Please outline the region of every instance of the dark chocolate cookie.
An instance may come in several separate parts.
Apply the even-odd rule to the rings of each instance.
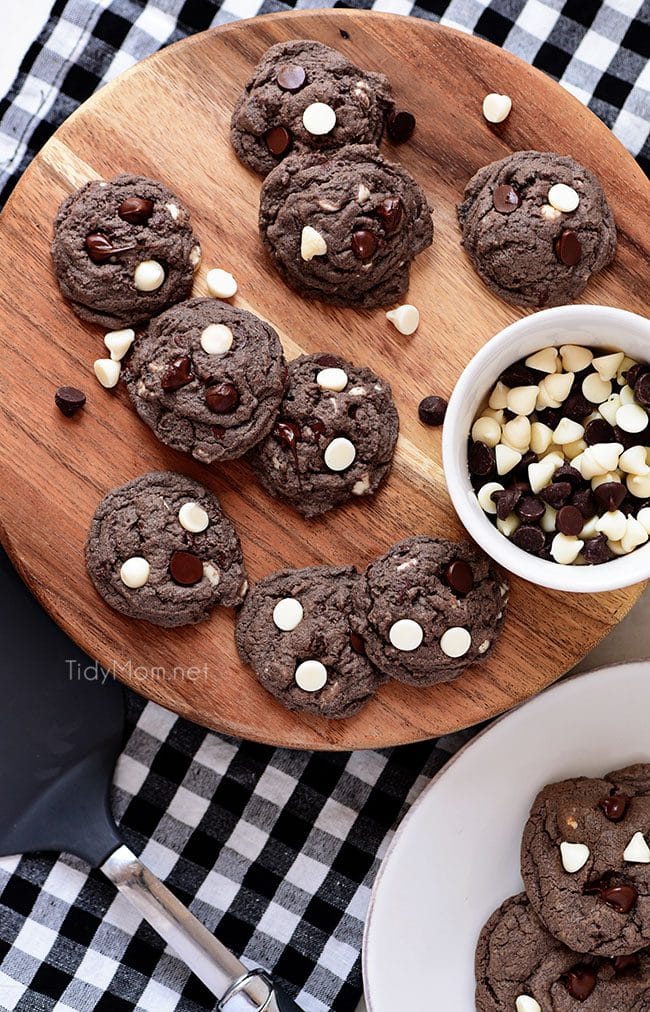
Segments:
[[[51,250],[57,279],[63,294],[80,318],[109,329],[137,326],[188,296],[201,256],[200,245],[191,228],[189,214],[177,197],[160,182],[124,173],[110,182],[91,181],[69,196],[61,205],[56,216]]]
[[[137,411],[162,442],[208,463],[240,457],[266,435],[272,427],[285,387],[287,371],[278,334],[270,325],[252,314],[211,298],[196,298],[174,307],[152,321],[145,335],[139,338],[124,374],[126,385]]]
[[[469,664],[485,659],[493,650],[507,604],[508,584],[478,547],[467,541],[455,542],[423,536],[409,538],[395,545],[382,557],[369,565],[355,588],[353,626],[363,639],[368,657],[385,674],[410,684],[426,686],[456,678]]]
[[[399,428],[399,417],[392,398],[390,386],[367,368],[355,366],[339,357],[324,353],[301,356],[290,363],[288,388],[279,409],[279,416],[270,434],[251,453],[250,460],[261,482],[270,493],[284,499],[307,517],[316,516],[355,497],[364,497],[374,493],[389,473]]]
[[[646,948],[634,956],[624,956],[611,959],[577,953],[553,937],[535,914],[526,896],[522,893],[507,900],[490,918],[481,932],[476,951],[476,1012],[647,1012],[650,1008],[650,951]]]
[[[392,89],[384,74],[363,72],[339,52],[313,40],[294,40],[273,45],[263,56],[237,102],[231,121],[231,141],[239,158],[249,167],[263,174],[270,172],[289,151],[303,153],[312,150],[329,150],[353,143],[379,143],[386,116],[393,104]]]
[[[405,169],[399,165],[385,161],[373,145],[351,145],[331,154],[292,155],[285,159],[265,180],[262,187],[259,222],[262,240],[280,274],[300,295],[340,305],[371,308],[397,302],[408,288],[410,264],[414,257],[431,244],[433,232],[431,213],[425,194]]]
[[[467,184],[463,201],[457,209],[462,232],[462,243],[480,277],[501,298],[513,304],[540,307],[570,303],[580,295],[592,275],[607,266],[613,258],[616,250],[616,230],[613,217],[600,184],[594,175],[570,157],[547,152],[521,151],[481,168]]]
[[[238,536],[213,493],[185,476],[170,472],[152,472],[139,477],[108,493],[99,505],[93,518],[86,546],[86,561],[89,574],[98,592],[110,606],[130,617],[169,627],[199,622],[207,618],[215,605],[239,606],[247,592],[247,583]]]
[[[576,951],[606,956],[619,956],[633,953],[650,943],[650,764],[639,764],[607,775],[601,779],[575,778],[547,786],[537,795],[524,830],[521,855],[524,884],[534,909],[555,936]]]
[[[359,576],[353,567],[317,567],[282,571],[265,578],[253,587],[238,617],[236,632],[237,645],[242,659],[252,667],[262,685],[289,709],[313,713],[330,718],[343,718],[353,715],[371,698],[382,678],[364,655],[350,627],[351,590]]]

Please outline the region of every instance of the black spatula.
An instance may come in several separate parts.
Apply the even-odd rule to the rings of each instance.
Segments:
[[[109,790],[114,766],[122,742],[124,714],[122,689],[69,641],[43,611],[18,578],[0,548],[0,771],[0,855],[46,850],[72,852],[103,871],[219,1000],[215,1008],[224,1012],[250,1012],[254,1009],[276,1012],[300,1012],[298,1006],[277,989],[265,972],[249,972],[174,896],[122,842],[110,811]]]

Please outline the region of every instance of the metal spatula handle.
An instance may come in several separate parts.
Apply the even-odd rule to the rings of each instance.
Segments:
[[[129,900],[204,984],[220,999],[216,1009],[225,1012],[282,1012],[283,1008],[298,1009],[291,1001],[279,1005],[273,985],[267,975],[257,971],[251,972],[187,910],[179,900],[158,880],[126,846],[122,845],[101,865],[101,870]]]

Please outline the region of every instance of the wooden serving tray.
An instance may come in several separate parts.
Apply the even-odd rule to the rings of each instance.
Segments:
[[[25,173],[0,220],[3,265],[1,281],[0,508],[3,541],[24,578],[50,613],[83,648],[140,693],[193,720],[226,733],[283,746],[340,749],[390,746],[446,733],[490,717],[538,691],[566,671],[623,617],[643,587],[595,596],[563,596],[513,578],[509,614],[496,653],[454,682],[423,690],[389,682],[359,716],[340,722],[290,714],[272,699],[238,661],[233,638],[233,614],[220,608],[202,625],[169,631],[126,619],[109,609],[96,594],[84,570],[83,547],[92,513],[106,491],[150,469],[178,469],[214,489],[239,530],[252,580],[285,566],[355,562],[360,568],[406,535],[425,533],[456,537],[463,535],[448,498],[441,466],[440,433],[417,422],[417,403],[430,392],[449,395],[463,366],[487,339],[522,313],[494,298],[476,277],[459,246],[455,207],[466,182],[478,167],[520,148],[567,152],[597,172],[615,212],[621,242],[614,266],[590,283],[585,300],[645,312],[648,286],[647,182],[629,154],[598,119],[552,80],[507,53],[481,40],[420,20],[372,12],[323,10],[284,13],[232,24],[185,40],[146,60],[105,87],[65,122]],[[303,351],[333,351],[370,366],[391,382],[402,419],[393,476],[374,501],[356,502],[311,522],[264,494],[244,462],[209,468],[162,446],[132,410],[124,390],[106,392],[94,380],[92,362],[105,354],[101,331],[78,320],[60,297],[48,254],[52,221],[59,202],[83,181],[128,170],[162,179],[188,204],[205,253],[194,291],[205,295],[205,271],[215,265],[232,270],[241,285],[233,303],[267,317],[280,331],[289,358]],[[231,109],[255,62],[272,42],[301,37],[315,38],[340,49],[363,67],[389,73],[400,104],[418,115],[417,133],[405,146],[381,145],[387,157],[401,160],[422,184],[434,208],[435,242],[414,264],[409,298],[421,311],[421,325],[414,338],[401,337],[380,311],[341,310],[302,300],[285,287],[261,253],[256,224],[260,179],[239,164],[227,140]],[[489,90],[510,94],[514,109],[504,125],[491,129],[481,115],[482,98]],[[81,386],[88,394],[87,407],[71,420],[54,407],[53,392],[61,384]]]

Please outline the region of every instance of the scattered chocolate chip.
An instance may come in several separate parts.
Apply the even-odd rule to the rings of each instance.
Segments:
[[[572,485],[567,481],[558,481],[551,484],[542,489],[539,494],[541,499],[551,507],[556,510],[561,509],[568,501],[573,492]]]
[[[597,511],[593,494],[590,488],[586,488],[575,493],[571,500],[571,505],[575,506],[581,513],[584,519],[587,520],[596,515]]]
[[[365,642],[361,635],[351,630],[350,635],[350,643],[354,651],[362,656],[366,656]]]
[[[223,439],[225,435],[227,430],[223,427],[218,425],[212,425],[211,428],[213,434],[216,439],[221,440]]]
[[[449,587],[459,595],[465,596],[471,592],[474,586],[474,576],[471,566],[466,562],[462,560],[456,560],[449,564],[444,573],[444,578]]]
[[[502,491],[498,490],[492,493],[491,497],[497,508],[497,518],[504,521],[514,510],[522,496],[522,490],[514,486]]]
[[[640,376],[637,380],[634,386],[634,391],[635,397],[639,404],[646,408],[650,408],[650,374],[647,373]]]
[[[568,971],[561,976],[561,980],[570,995],[578,1001],[585,1001],[591,994],[596,986],[597,980],[596,974],[592,968],[585,965],[579,964]]]
[[[535,375],[533,370],[521,363],[514,363],[503,372],[499,378],[500,382],[510,388],[520,386],[526,386],[535,385]]]
[[[541,519],[545,512],[545,507],[542,501],[535,496],[529,495],[522,497],[516,509],[516,511],[524,523],[536,523]]]
[[[317,356],[315,360],[317,364],[325,368],[336,368],[340,367],[343,360],[337,356],[325,353]]]
[[[615,440],[623,445],[625,451],[633,446],[648,442],[648,427],[638,433],[631,433],[621,429],[617,424],[614,428]]]
[[[582,254],[582,249],[580,241],[576,233],[571,229],[565,229],[555,241],[554,247],[558,259],[564,264],[571,267],[576,266],[580,261]]]
[[[511,539],[513,543],[523,550],[532,554],[538,554],[544,548],[545,542],[544,534],[539,527],[535,527],[530,525],[521,525],[513,534]]]
[[[153,214],[154,204],[150,199],[133,196],[125,199],[120,205],[118,209],[119,216],[124,220],[134,225],[145,224]]]
[[[413,134],[416,124],[416,119],[413,114],[405,110],[393,110],[389,115],[387,121],[387,131],[390,138],[394,143],[402,143],[408,140]]]
[[[292,141],[291,135],[287,129],[281,126],[277,126],[270,129],[265,136],[265,142],[270,153],[277,157],[285,154],[291,145]]]
[[[631,954],[612,957],[612,964],[616,975],[621,976],[627,973],[635,972],[640,969],[640,959],[638,953]]]
[[[498,212],[509,214],[520,206],[521,200],[516,190],[510,184],[503,184],[496,187],[493,193],[493,203],[494,207]]]
[[[222,414],[228,413],[234,410],[238,405],[240,400],[237,388],[231,382],[224,382],[210,386],[206,389],[205,398],[208,407],[214,412]]]
[[[70,386],[62,386],[56,390],[54,397],[55,403],[58,408],[65,416],[70,417],[83,407],[86,402],[86,395],[80,389]]]
[[[584,439],[587,444],[591,446],[600,443],[615,442],[615,435],[613,427],[604,419],[594,419],[587,423],[585,428]]]
[[[340,36],[344,39],[350,39],[350,35],[347,31],[343,29],[339,29]]]
[[[447,400],[437,395],[431,395],[423,399],[418,406],[418,416],[421,422],[430,426],[438,426],[442,424],[444,420],[447,408]]]
[[[538,456],[533,451],[529,450],[524,454],[519,462],[512,471],[512,474],[519,479],[526,479],[528,475],[528,468],[530,464],[538,462]]]
[[[276,423],[272,434],[280,441],[293,448],[297,442],[300,441],[302,433],[298,425],[292,422],[280,421]]]
[[[556,518],[556,527],[558,531],[566,536],[572,536],[577,537],[580,533],[584,525],[584,519],[582,514],[578,508],[574,505],[565,505],[559,511]]]
[[[562,412],[560,409],[546,408],[537,412],[537,420],[548,426],[550,428],[554,430],[559,423],[562,416]]]
[[[377,248],[377,240],[374,234],[370,231],[366,229],[361,229],[353,232],[351,242],[352,250],[356,258],[362,260],[368,260],[373,256]]]
[[[601,887],[598,893],[600,899],[618,912],[624,914],[629,913],[636,903],[638,899],[638,892],[635,886],[628,884],[623,885],[609,886]]]
[[[303,67],[296,64],[289,64],[282,67],[277,74],[276,81],[279,87],[283,90],[291,92],[296,92],[303,86],[306,80],[306,73]]]
[[[116,247],[106,235],[98,232],[89,234],[85,240],[85,248],[91,260],[96,263],[102,263],[108,260],[112,256],[129,251],[135,247],[129,246]]]
[[[174,391],[179,389],[191,382],[194,377],[192,371],[192,363],[189,356],[183,356],[174,360],[168,369],[161,377],[161,386],[164,391]]]
[[[618,824],[626,815],[631,799],[628,795],[622,793],[620,794],[614,794],[599,800],[598,805],[608,820]]]
[[[581,554],[586,563],[593,565],[601,564],[611,560],[613,558],[613,554],[608,546],[606,537],[602,534],[586,541]]]
[[[380,203],[376,209],[376,213],[382,221],[387,234],[393,234],[398,228],[402,218],[403,211],[401,199],[397,196],[391,196],[386,198]]]
[[[576,469],[567,463],[560,466],[555,472],[553,479],[553,483],[560,482],[568,482],[575,492],[585,485],[581,473]]]
[[[199,582],[203,577],[203,564],[200,558],[192,553],[180,550],[174,552],[170,559],[169,570],[173,580],[177,583],[184,586],[190,586]]]
[[[472,443],[469,449],[468,458],[470,473],[477,476],[484,477],[488,476],[494,469],[496,462],[494,449],[479,441]]]
[[[573,391],[565,401],[563,405],[562,412],[564,416],[576,422],[580,422],[592,412],[593,405],[589,403],[580,391]]]
[[[597,487],[593,493],[596,503],[605,511],[613,511],[618,510],[626,496],[626,487],[620,482],[605,482]]]

